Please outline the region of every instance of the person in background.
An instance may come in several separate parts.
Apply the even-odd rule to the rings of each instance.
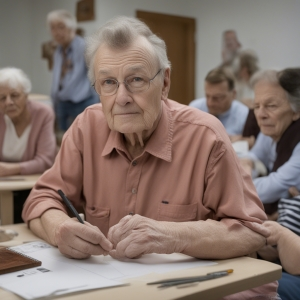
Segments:
[[[99,102],[99,98],[91,86],[87,76],[87,69],[84,56],[85,47],[85,43],[83,38],[75,34],[76,30],[76,19],[72,14],[64,10],[56,10],[49,13],[47,17],[47,21],[53,39],[58,45],[54,53],[53,62],[53,70],[51,94],[55,109],[58,126],[62,133],[66,131],[77,116],[88,106]]]
[[[25,73],[20,69],[8,67],[0,69],[0,177],[4,176],[36,174],[42,173],[52,166],[56,153],[56,142],[54,132],[54,113],[51,108],[41,103],[28,100],[28,95],[31,90],[31,82]],[[15,222],[22,222],[21,217],[22,206],[29,191],[15,192]]]
[[[280,263],[283,268],[282,278],[279,281],[279,285],[278,292],[282,300],[300,300],[300,264],[299,260],[300,246],[300,197],[299,192],[294,186],[289,189],[291,196],[290,198],[283,198],[279,200],[279,215],[278,222],[272,221],[266,221],[263,225],[266,229],[270,231],[269,237],[267,239],[267,246],[257,252],[261,258],[274,262]]]
[[[62,253],[72,258],[84,258],[94,255],[108,254],[117,259],[137,257],[149,253],[181,253],[200,258],[227,258],[246,255],[261,248],[265,243],[265,230],[261,224],[266,217],[251,180],[241,167],[222,124],[213,116],[168,99],[170,84],[170,63],[167,58],[165,42],[159,38],[142,22],[133,18],[119,17],[109,21],[88,39],[86,57],[89,67],[89,77],[101,99],[101,103],[88,108],[76,119],[65,135],[57,158],[52,168],[38,180],[24,207],[23,216],[32,231],[53,245],[57,246]],[[67,215],[66,208],[57,192],[61,188],[75,205],[83,205],[87,222],[84,226]],[[257,290],[243,292],[250,298],[261,294],[276,295],[277,282],[273,282]]]
[[[236,79],[236,89],[237,93],[235,98],[240,101],[253,110],[254,104],[254,93],[253,89],[251,85],[251,78],[259,69],[258,62],[258,58],[253,50],[241,50],[238,54],[234,60],[232,68]]]
[[[222,37],[222,64],[228,66],[232,64],[235,58],[238,54],[242,46],[238,39],[237,34],[235,30],[227,30],[223,32]]]
[[[300,87],[300,68],[289,68],[279,72],[273,70],[269,70],[258,72],[253,78],[253,82],[255,95],[254,110],[261,132],[258,137],[254,146],[250,151],[247,159],[242,159],[241,162],[249,173],[255,173],[256,162],[261,161],[269,172],[267,176],[255,178],[254,183],[260,199],[264,204],[267,213],[271,215],[277,211],[277,207],[278,199],[287,197],[290,185],[300,190]]]
[[[229,136],[233,138],[238,135],[242,135],[249,111],[248,107],[236,100],[235,99],[236,94],[234,76],[230,71],[223,68],[217,68],[210,71],[205,78],[205,93],[206,97],[194,100],[188,105],[213,115],[219,119],[225,128]]]

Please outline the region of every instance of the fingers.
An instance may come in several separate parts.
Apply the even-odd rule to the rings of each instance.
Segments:
[[[133,228],[134,228],[135,222],[134,223],[130,223],[131,219],[132,221],[133,216],[129,215],[121,219],[119,223],[115,225],[110,228],[107,237],[109,241],[111,241],[114,246],[115,246],[122,240],[128,236]]]
[[[106,239],[102,232],[96,227],[86,222],[84,225],[78,222],[71,219],[68,219],[58,226],[55,233],[56,240],[58,247],[61,252],[67,256],[75,258],[85,258],[91,255],[107,255],[108,253],[113,247],[110,241]]]

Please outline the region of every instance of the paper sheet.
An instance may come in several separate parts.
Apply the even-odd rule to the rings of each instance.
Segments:
[[[77,260],[67,258],[60,253],[58,249],[43,242],[34,242],[10,248],[42,261],[42,266],[34,268],[2,275],[0,275],[0,287],[17,294],[26,299],[35,299],[53,295],[60,295],[72,292],[116,286],[124,284],[122,280],[132,277],[137,277],[153,273],[162,273],[202,266],[215,265],[215,262],[199,260],[182,254],[151,254],[145,255],[138,259],[127,259],[124,261],[115,260],[109,256],[93,256],[85,260]]]

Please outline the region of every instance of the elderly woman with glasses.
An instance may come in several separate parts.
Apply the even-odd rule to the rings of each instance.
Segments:
[[[56,152],[56,142],[54,132],[54,114],[51,108],[43,104],[28,100],[28,95],[31,90],[31,83],[28,77],[22,70],[15,68],[2,68],[0,71],[0,176],[35,174],[43,173],[47,169],[53,165]]]
[[[265,204],[266,212],[270,215],[277,211],[277,207],[278,199],[288,197],[288,189],[293,186],[300,190],[300,102],[300,68],[290,68],[279,72],[272,70],[263,71],[256,74],[253,79],[255,95],[254,110],[257,121],[261,131],[254,146],[251,150],[249,156],[249,160],[243,160],[242,163],[251,170],[253,167],[254,175],[259,161],[263,163],[269,172],[267,176],[259,177],[254,179],[254,184],[261,200]]]
[[[219,259],[247,255],[265,245],[265,230],[261,224],[266,217],[249,176],[241,169],[225,129],[217,119],[208,114],[168,99],[170,84],[170,63],[167,58],[165,42],[159,38],[142,22],[134,18],[118,17],[108,22],[88,40],[86,54],[90,79],[101,99],[101,103],[88,107],[74,122],[64,136],[60,150],[52,168],[40,178],[25,204],[23,216],[32,231],[58,248],[65,255],[75,258],[85,258],[91,255],[110,255],[115,258],[133,258],[149,253],[182,253],[195,257]],[[75,205],[84,207],[86,220],[84,226],[68,216],[66,208],[58,192],[60,188]],[[276,282],[271,286],[276,295]]]

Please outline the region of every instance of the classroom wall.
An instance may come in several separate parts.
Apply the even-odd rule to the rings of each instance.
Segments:
[[[112,17],[119,15],[135,16],[135,10],[143,10],[196,18],[197,24],[197,30],[195,38],[197,43],[196,54],[196,97],[201,97],[203,93],[203,81],[206,74],[209,70],[219,64],[221,60],[221,35],[224,29],[236,29],[243,48],[250,48],[255,50],[259,56],[262,68],[274,68],[278,69],[295,66],[300,66],[300,40],[298,31],[300,27],[300,0],[254,0],[248,1],[232,0],[108,0],[95,0],[96,12],[96,20],[78,23],[80,27],[84,28],[86,34],[90,34]],[[35,93],[49,94],[51,83],[51,73],[48,69],[46,60],[41,59],[41,44],[50,39],[45,20],[48,12],[54,9],[63,8],[75,13],[76,0],[0,0],[0,67],[11,66],[16,66],[21,68],[29,75],[32,80]]]

